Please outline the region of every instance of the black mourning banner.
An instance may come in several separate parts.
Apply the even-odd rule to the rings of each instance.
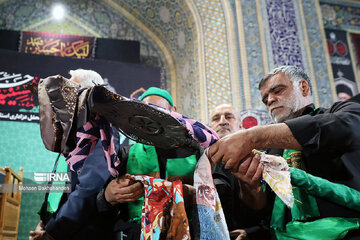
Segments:
[[[104,38],[96,38],[88,36],[84,36],[65,34],[60,34],[41,32],[26,32],[10,30],[0,29],[0,49],[12,50],[22,52],[34,54],[67,57],[82,58],[91,58],[116,61],[130,63],[140,63],[140,42],[131,40],[114,39]]]
[[[347,38],[347,35],[345,31],[338,30],[326,29],[326,34],[327,42],[333,73],[338,99],[341,100],[341,94],[346,94],[347,98],[357,95],[358,91],[355,80],[354,71],[352,65]]]
[[[108,84],[107,88],[112,91],[127,97],[136,97],[146,89],[152,86],[160,87],[160,68],[128,63],[125,63],[103,60],[66,58],[50,56],[27,54],[18,52],[0,49],[0,120],[16,121],[39,122],[38,107],[38,102],[37,97],[24,87],[34,82],[38,82],[42,78],[58,74],[70,79],[69,71],[80,68],[93,70],[99,73]]]
[[[50,33],[44,32],[38,32],[26,31],[21,33],[20,52],[43,55],[59,56],[64,57],[73,57],[82,59],[87,58],[94,58],[94,53],[95,43],[96,39],[94,37],[63,34]]]

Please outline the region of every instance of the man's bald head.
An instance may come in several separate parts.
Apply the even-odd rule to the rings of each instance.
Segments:
[[[214,129],[216,131],[220,138],[221,138],[227,135],[235,132],[241,129],[241,124],[240,117],[239,113],[235,107],[229,104],[223,104],[216,107],[211,111],[210,118],[210,127]]]

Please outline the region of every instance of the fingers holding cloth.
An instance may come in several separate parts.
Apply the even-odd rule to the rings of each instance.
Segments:
[[[249,155],[254,147],[251,140],[247,138],[247,131],[238,131],[238,132],[228,135],[222,138],[215,143],[209,148],[208,153],[208,157],[213,165],[220,161],[225,165],[225,169],[231,169],[236,172],[239,162]]]
[[[118,178],[112,180],[107,186],[105,190],[105,197],[106,201],[113,205],[115,205],[119,203],[131,202],[136,200],[144,196],[144,187],[142,183],[138,181],[135,180],[134,176],[133,176],[129,174],[125,174],[125,175]]]

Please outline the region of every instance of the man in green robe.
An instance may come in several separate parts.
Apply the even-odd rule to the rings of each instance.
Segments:
[[[127,174],[134,175],[146,175],[171,181],[180,180],[183,182],[185,199],[186,204],[187,193],[193,183],[193,175],[200,153],[198,149],[188,147],[184,147],[172,149],[162,149],[140,143],[137,143],[121,149],[118,154],[121,163],[119,169],[119,175],[123,176]],[[105,188],[99,193],[97,203],[100,212],[113,211],[119,211],[119,216],[114,227],[114,239],[139,239],[141,230],[140,222],[141,218],[144,190],[141,182],[135,182],[125,177],[121,177],[116,179],[111,180]],[[173,103],[171,96],[167,91],[156,87],[151,87],[138,99],[159,106],[171,111],[176,111],[176,107]]]

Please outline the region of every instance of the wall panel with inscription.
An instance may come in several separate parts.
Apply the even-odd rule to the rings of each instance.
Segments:
[[[25,87],[31,83],[39,81],[39,79],[58,74],[68,78],[71,76],[67,73],[71,70],[80,68],[87,69],[91,69],[99,73],[104,79],[110,89],[124,96],[129,97],[141,89],[146,89],[152,86],[160,86],[160,68],[147,66],[138,64],[123,63],[119,62],[104,60],[67,58],[20,53],[15,51],[0,50],[0,86],[0,120],[10,120],[35,122],[39,120],[38,113],[38,103],[37,98]]]

